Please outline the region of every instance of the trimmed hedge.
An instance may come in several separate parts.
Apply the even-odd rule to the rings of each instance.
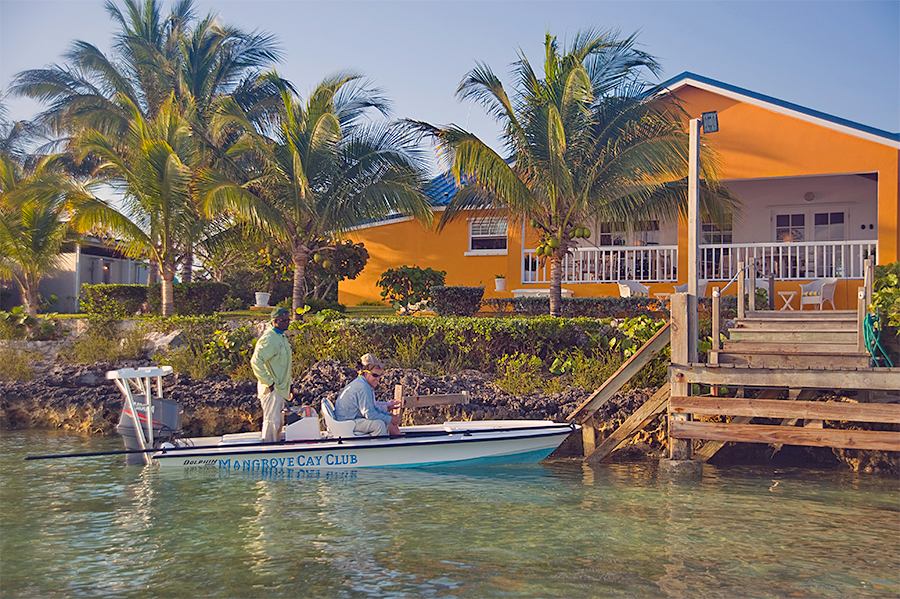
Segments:
[[[174,283],[174,314],[179,315],[213,315],[219,310],[229,293],[230,288],[229,284],[210,281],[187,283]],[[162,283],[155,283],[147,286],[147,300],[151,313],[161,313],[161,306],[162,300],[161,295]]]
[[[147,289],[146,285],[102,284],[93,285],[89,284],[83,284],[80,291],[79,300],[81,311],[90,314],[102,315],[122,318],[131,316],[142,312],[143,305],[147,300]]]
[[[161,313],[161,283],[146,285],[111,285],[103,284],[82,286],[80,297],[80,308],[83,312],[122,318],[131,316],[143,312],[144,304],[148,304],[150,313]],[[204,281],[193,283],[174,283],[174,302],[175,314],[188,316],[205,315],[213,315],[219,310],[229,292],[229,285],[210,281]]]
[[[561,316],[570,318],[577,317],[604,318],[651,316],[661,313],[667,315],[668,311],[663,303],[656,299],[637,296],[630,297],[588,297],[562,298]],[[497,313],[511,313],[534,316],[549,314],[550,304],[548,297],[521,297],[519,298],[494,298],[483,301]]]
[[[436,286],[431,288],[431,296],[434,309],[440,316],[473,316],[480,310],[485,287],[447,286]]]

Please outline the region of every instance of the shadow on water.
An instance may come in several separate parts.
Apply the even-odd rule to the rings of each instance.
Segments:
[[[24,455],[116,449],[119,440],[74,438],[34,432],[0,434],[0,597],[489,597],[882,597],[900,594],[900,513],[897,481],[845,472],[786,469],[706,467],[698,480],[674,480],[661,476],[655,463],[610,464],[593,470],[577,460],[555,460],[536,465],[497,468],[373,469],[283,474],[275,472],[168,471],[125,465],[121,456],[24,462]]]

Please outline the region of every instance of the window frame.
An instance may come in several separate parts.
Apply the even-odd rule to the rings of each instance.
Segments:
[[[509,222],[507,217],[503,216],[487,216],[483,217],[472,217],[467,219],[467,249],[463,255],[467,256],[507,255],[509,246]],[[496,240],[502,239],[505,247],[501,248],[473,248],[473,241],[477,239]],[[489,233],[476,235],[472,230],[483,225],[487,225],[498,229]],[[501,225],[503,232],[502,237],[498,232]]]

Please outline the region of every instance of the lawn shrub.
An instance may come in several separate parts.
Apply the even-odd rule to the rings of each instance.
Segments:
[[[220,310],[229,294],[229,284],[210,281],[187,283],[175,283],[173,294],[174,311],[176,315],[193,316],[210,316]],[[162,301],[162,283],[155,283],[147,286],[147,301],[150,311],[155,314],[160,314]]]
[[[80,310],[89,314],[105,315],[110,317],[123,318],[142,312],[142,308],[147,299],[147,285],[101,284],[83,284],[79,293]]]
[[[16,349],[0,346],[0,381],[19,381],[26,382],[34,379],[34,371],[30,363],[38,357],[38,355]]]
[[[434,310],[441,316],[473,316],[480,310],[485,287],[447,286],[436,286],[431,288],[431,296]]]
[[[668,311],[664,305],[656,299],[637,296],[627,297],[586,297],[562,298],[561,308],[563,317],[572,318],[580,317],[601,318],[634,317],[645,315],[650,316],[658,313],[668,316]],[[536,316],[549,314],[549,297],[520,297],[518,298],[493,298],[484,300],[484,304],[490,307],[492,311],[501,314],[514,313],[524,315]]]

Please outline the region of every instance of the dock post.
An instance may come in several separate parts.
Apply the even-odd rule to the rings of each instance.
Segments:
[[[689,294],[677,293],[670,296],[671,332],[671,363],[685,365],[690,363],[689,338],[692,330],[690,320],[697,317],[696,313],[689,310]],[[660,470],[666,474],[695,476],[701,472],[703,464],[691,460],[691,439],[673,439],[670,434],[668,439],[669,447],[669,456],[660,460]],[[682,397],[690,395],[690,384],[684,381],[684,377],[680,375],[670,380],[670,396],[678,396]],[[690,414],[673,414],[669,406],[668,414],[670,432],[672,420],[690,420]]]

